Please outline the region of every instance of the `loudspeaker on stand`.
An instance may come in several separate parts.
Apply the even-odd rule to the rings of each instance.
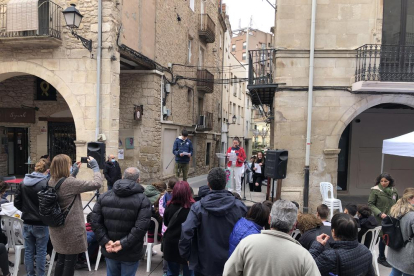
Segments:
[[[269,150],[266,152],[265,171],[265,176],[274,179],[285,179],[286,177],[287,169],[288,155],[288,151],[286,150]]]

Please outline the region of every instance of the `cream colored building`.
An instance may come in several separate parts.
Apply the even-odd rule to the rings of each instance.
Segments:
[[[242,143],[242,147],[245,149],[247,156],[251,156],[252,144],[249,127],[251,126],[250,116],[246,116],[251,110],[250,101],[246,88],[247,84],[246,78],[247,76],[247,66],[238,61],[231,51],[232,33],[228,16],[226,16],[226,21],[227,29],[224,40],[223,75],[224,80],[223,84],[222,105],[222,114],[223,118],[222,129],[222,152],[225,153],[228,148],[232,146],[232,141],[234,137],[238,137]]]
[[[361,196],[361,201],[365,202],[376,177],[381,173],[381,156],[382,140],[414,131],[414,102],[412,81],[414,77],[411,65],[413,58],[413,1],[375,0],[346,1],[327,0],[316,1],[315,48],[310,151],[309,212],[314,213],[321,200],[319,185],[322,181],[331,182],[338,191],[339,196]],[[272,141],[275,148],[289,150],[289,156],[287,178],[283,181],[282,197],[298,201],[303,207],[304,187],[305,153],[307,130],[308,93],[310,62],[311,0],[300,1],[280,0],[277,4],[275,24],[275,39],[273,61],[273,83],[262,85],[256,78],[249,83],[249,89],[259,91],[261,98],[269,96],[274,116],[272,123]],[[396,187],[401,195],[405,188],[413,186],[414,172],[414,160],[406,157],[386,156],[384,170],[392,174],[396,181]],[[273,93],[276,82],[277,92]],[[400,13],[401,8],[407,12]]]
[[[49,153],[53,156],[60,153],[66,153],[78,160],[87,153],[87,143],[99,139],[106,144],[106,154],[119,154],[121,167],[136,166],[141,170],[143,180],[165,179],[173,175],[174,160],[171,164],[173,142],[183,129],[189,130],[194,149],[190,172],[192,176],[205,173],[218,162],[214,153],[220,151],[221,121],[220,114],[221,85],[214,84],[220,75],[209,68],[221,67],[223,54],[222,44],[226,27],[217,1],[190,0],[186,1],[125,0],[120,2],[102,1],[102,46],[101,57],[98,52],[98,1],[78,1],[76,7],[84,17],[77,33],[86,39],[92,41],[92,52],[88,51],[67,29],[61,12],[68,7],[68,1],[28,1],[24,11],[33,16],[30,21],[22,21],[22,13],[12,12],[18,0],[0,0],[0,133],[2,144],[0,151],[0,175],[21,175],[27,171],[27,165],[21,165],[30,157],[34,161]],[[140,119],[136,120],[134,114],[140,109]],[[98,69],[99,56],[102,62]]]

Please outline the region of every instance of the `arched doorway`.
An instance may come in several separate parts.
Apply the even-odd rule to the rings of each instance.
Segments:
[[[28,172],[31,164],[26,164],[29,160],[38,161],[42,155],[56,155],[60,153],[66,153],[76,160],[76,147],[73,141],[83,138],[83,110],[67,85],[52,72],[39,65],[28,62],[5,62],[0,69],[0,140],[1,144],[0,155],[1,162],[0,169],[0,176],[9,175],[22,175]]]
[[[337,146],[341,150],[338,156],[338,163],[337,184],[339,193],[354,196],[360,196],[366,198],[375,182],[375,178],[381,173],[382,140],[398,136],[410,132],[414,131],[414,108],[402,103],[393,103],[380,103],[371,107],[356,115],[350,121],[342,132]],[[400,193],[407,187],[413,186],[414,172],[414,159],[405,157],[387,156],[384,171],[391,173],[396,180],[397,186]]]

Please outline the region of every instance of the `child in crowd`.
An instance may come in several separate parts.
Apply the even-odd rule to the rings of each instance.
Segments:
[[[362,237],[369,229],[373,229],[378,225],[376,219],[373,215],[372,217],[372,212],[368,205],[362,204],[364,205],[359,205],[357,208],[357,215],[359,219],[360,225],[360,230],[358,233],[358,242],[361,242],[362,238]],[[372,237],[372,233],[368,233],[365,238],[364,245],[368,248],[369,248],[371,241]]]
[[[331,223],[327,220],[329,215],[329,209],[327,205],[323,204],[322,204],[317,207],[317,217],[322,221],[325,226],[331,226]]]
[[[353,204],[349,204],[345,205],[344,209],[344,213],[347,214],[348,214],[355,218],[357,222],[358,226],[358,228],[360,228],[360,224],[359,219],[357,215],[357,205]]]

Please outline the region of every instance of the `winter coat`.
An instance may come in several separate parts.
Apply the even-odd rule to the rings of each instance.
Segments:
[[[313,242],[309,251],[316,263],[322,276],[329,276],[330,271],[331,272],[338,276],[337,265],[337,254],[334,252],[337,251],[339,258],[341,276],[376,276],[372,264],[372,253],[363,245],[354,240],[355,241],[336,241],[330,242],[331,249],[326,249],[323,245],[316,241]]]
[[[229,237],[237,221],[246,214],[247,208],[240,200],[236,200],[232,193],[226,190],[212,190],[199,201],[193,204],[187,219],[182,225],[182,231],[179,246],[180,254],[184,259],[188,260],[190,269],[198,272],[202,274],[211,276],[222,275],[223,271],[224,265],[228,257],[229,247]]]
[[[251,235],[242,240],[226,263],[224,269],[223,276],[237,276],[241,275],[250,276],[271,276],[275,275],[288,276],[320,276],[320,274],[314,260],[307,250],[305,249],[295,240],[288,234],[275,230],[262,230],[261,234]]]
[[[92,181],[79,180],[72,176],[71,176],[64,181],[57,192],[59,198],[58,201],[61,208],[66,210],[75,198],[74,203],[66,218],[64,225],[57,227],[49,227],[50,237],[53,247],[57,253],[64,254],[77,254],[85,252],[87,249],[87,243],[85,227],[85,221],[82,203],[80,194],[89,191],[94,191],[101,188],[103,179],[100,172],[94,172]],[[48,185],[54,188],[59,180],[50,179]]]
[[[104,174],[107,181],[107,185],[109,186],[113,186],[114,183],[118,180],[122,179],[122,176],[121,169],[118,162],[117,161],[113,162],[111,161],[107,161],[105,164]]]
[[[316,241],[316,237],[322,234],[326,234],[332,238],[331,229],[331,227],[322,225],[324,226],[317,227],[313,229],[311,229],[302,234],[298,241],[305,249],[309,250],[313,242]]]
[[[387,261],[395,268],[406,274],[414,275],[414,238],[412,238],[411,242],[407,243],[405,247],[399,250],[395,250],[389,247],[387,257]],[[403,240],[406,241],[413,235],[414,231],[414,211],[411,211],[403,216],[400,221],[401,232],[403,237]]]
[[[359,219],[360,225],[360,230],[358,233],[358,242],[361,242],[362,238],[362,237],[369,229],[373,229],[378,226],[377,221],[373,216],[369,216],[368,218],[361,218]],[[372,234],[370,233],[368,233],[365,238],[364,245],[368,248],[369,248],[372,238]]]
[[[22,219],[24,222],[24,224],[46,226],[41,220],[39,213],[39,204],[38,197],[37,193],[47,186],[47,183],[49,179],[48,176],[38,172],[34,172],[26,175],[22,182],[17,188],[14,202],[14,206],[22,212]]]
[[[246,159],[246,155],[244,149],[241,147],[233,148],[235,147],[229,147],[227,151],[227,154],[231,153],[233,151],[235,152],[237,156],[236,167],[240,167],[244,166],[244,163]],[[227,165],[229,167],[233,166],[232,165],[232,161],[229,161]]]
[[[161,194],[162,193],[153,186],[154,185],[147,185],[144,191],[144,195],[148,198],[152,206],[157,201]]]
[[[145,235],[149,227],[151,219],[151,206],[149,201],[143,193],[144,189],[141,185],[132,180],[122,179],[114,183],[113,189],[100,196],[93,209],[93,213],[91,217],[93,230],[95,234],[95,237],[101,246],[102,255],[110,259],[126,262],[136,262],[140,260],[143,255],[143,244]],[[123,249],[116,253],[108,253],[104,246],[110,241],[120,241]]]
[[[194,198],[196,200],[194,201],[199,201],[206,195],[210,192],[210,187],[209,189],[208,185],[204,185],[200,187],[198,191],[198,195]]]
[[[230,236],[229,243],[229,256],[232,256],[231,255],[241,240],[250,235],[255,234],[260,234],[260,233],[263,228],[254,222],[242,217],[236,224]]]
[[[368,204],[374,215],[377,220],[378,225],[381,225],[382,218],[381,220],[380,213],[389,214],[391,207],[395,204],[398,199],[398,193],[395,187],[388,187],[384,189],[381,184],[379,184],[371,188],[371,190],[368,201]]]
[[[190,208],[182,208],[177,217],[177,218],[173,224],[169,225],[174,215],[179,209],[182,206],[174,204],[170,204],[167,208],[164,215],[164,221],[168,228],[163,237],[164,241],[164,259],[167,261],[183,264],[187,264],[186,260],[180,257],[179,250],[178,246],[181,234],[181,225],[185,222],[190,211]]]
[[[175,141],[173,147],[173,151],[172,151],[175,156],[175,159],[176,163],[189,163],[190,161],[190,156],[186,155],[180,157],[180,153],[190,153],[191,157],[193,154],[193,147],[192,142],[187,138],[185,141],[182,136],[179,136]]]

